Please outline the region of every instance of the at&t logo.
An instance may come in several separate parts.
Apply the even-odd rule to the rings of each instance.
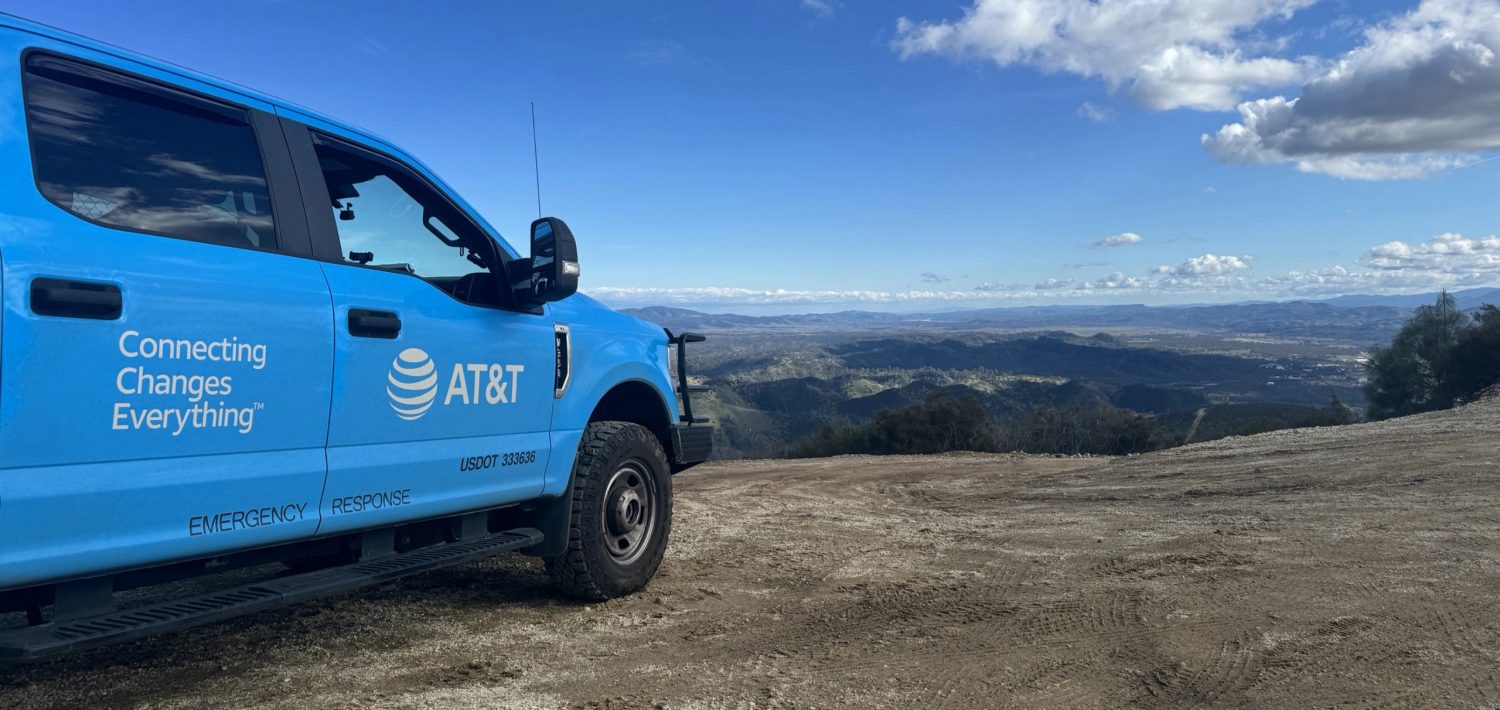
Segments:
[[[391,408],[402,420],[413,421],[421,418],[436,404],[439,385],[436,362],[423,349],[412,347],[401,351],[392,362],[386,388]],[[526,368],[519,364],[483,363],[454,363],[442,402],[444,406],[455,404],[472,405],[507,405],[516,403],[519,396],[520,377]]]
[[[424,350],[413,347],[401,351],[392,363],[388,379],[387,393],[390,399],[390,405],[399,417],[408,421],[419,419],[433,406],[436,398],[438,383],[435,364]]]

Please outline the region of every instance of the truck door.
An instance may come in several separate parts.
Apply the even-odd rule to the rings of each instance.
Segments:
[[[285,147],[273,114],[57,55],[32,51],[24,62],[25,116],[0,113],[1,254],[3,258],[3,334],[0,345],[0,588],[292,540],[316,531],[333,355],[330,297],[319,266],[310,256],[306,224]]]
[[[324,269],[333,295],[336,334],[334,388],[328,448],[329,477],[323,501],[322,533],[348,531],[396,521],[486,508],[539,495],[547,462],[554,373],[554,330],[544,313],[511,309],[511,293],[502,276],[509,254],[466,212],[419,172],[392,156],[287,120],[287,133],[309,206],[309,218],[315,244],[326,244]]]

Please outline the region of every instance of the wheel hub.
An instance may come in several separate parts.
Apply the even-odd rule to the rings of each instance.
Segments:
[[[625,489],[618,497],[611,510],[610,529],[620,535],[640,525],[643,506],[639,495],[635,490]]]
[[[620,564],[629,564],[639,559],[648,547],[655,530],[654,510],[656,505],[656,492],[654,479],[648,474],[645,465],[635,460],[630,460],[621,465],[609,479],[603,503],[602,532],[612,558]]]

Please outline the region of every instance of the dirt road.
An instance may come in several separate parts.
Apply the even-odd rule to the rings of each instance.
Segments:
[[[669,556],[657,581],[642,595],[590,607],[555,601],[531,560],[501,560],[418,577],[396,585],[32,668],[0,670],[0,707],[583,707],[588,708],[1085,707],[1221,705],[1271,707],[1500,707],[1500,400],[1460,410],[1387,423],[1226,440],[1130,459],[1062,459],[970,455],[755,462],[704,466],[677,479],[679,516]]]

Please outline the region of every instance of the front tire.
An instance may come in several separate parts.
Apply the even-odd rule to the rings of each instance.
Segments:
[[[561,554],[545,558],[545,567],[555,586],[566,595],[590,601],[600,601],[633,593],[645,587],[660,566],[670,533],[672,513],[672,479],[665,454],[659,441],[647,428],[626,422],[598,422],[587,425],[578,453],[570,489],[572,508],[566,546]]]

